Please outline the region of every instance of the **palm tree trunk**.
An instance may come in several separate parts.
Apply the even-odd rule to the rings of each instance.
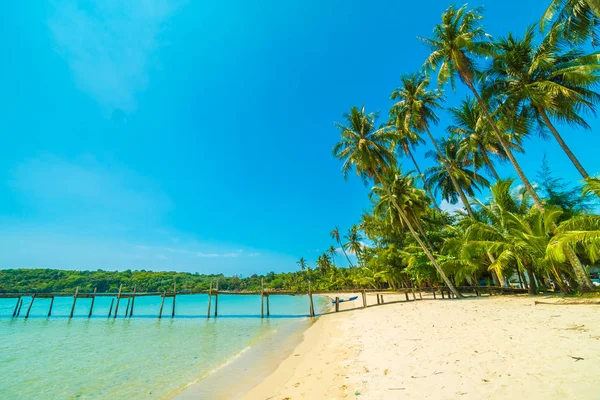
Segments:
[[[425,128],[425,129],[438,154],[439,157],[451,180],[460,197],[462,202],[468,213],[473,218],[473,212],[467,199],[461,187],[460,187],[449,166],[445,160],[440,148],[439,148],[428,127]]]
[[[500,178],[487,154],[487,151],[482,147],[484,146],[480,146],[480,150],[485,163],[490,170],[496,181],[500,181]]]
[[[423,238],[428,246],[433,250],[437,250],[435,246],[430,242],[424,229],[423,226],[418,218],[413,218],[414,225],[416,225]]]
[[[506,141],[498,129],[489,112],[487,105],[483,100],[474,86],[472,82],[461,73],[462,78],[465,83],[473,93],[477,100],[487,120],[494,132],[501,145],[523,184],[532,197],[535,204],[538,209],[543,212],[544,206],[540,198],[518,163]]]
[[[423,183],[425,189],[429,195],[437,211],[441,213],[441,210],[429,186],[425,180],[424,176],[411,151],[409,146],[405,144],[404,145],[404,150],[406,154],[410,157]]]
[[[582,292],[587,292],[593,290],[593,285],[589,276],[583,265],[570,245],[566,245],[564,249],[567,258],[572,266],[575,273],[575,278],[580,287],[578,288]]]
[[[422,240],[414,229],[403,210],[399,206],[395,198],[392,194],[390,190],[381,178],[379,174],[376,171],[376,176],[378,180],[387,192],[404,223],[408,227],[411,234],[423,250],[428,258],[430,260],[448,288],[455,294],[457,298],[462,298],[465,297],[461,295],[453,284],[449,279],[431,252]]]
[[[534,276],[533,269],[531,266],[527,266],[526,269],[527,274],[529,279],[529,284],[528,293],[531,295],[536,295],[537,293],[537,287]]]
[[[577,158],[570,149],[552,123],[547,114],[545,110],[538,106],[537,109],[540,114],[546,125],[550,130],[558,143],[569,158],[575,167],[584,179],[588,179],[589,175]]]
[[[499,286],[501,287],[505,287],[506,285],[506,281],[503,275],[494,269],[491,269],[492,273],[493,274],[494,274]],[[490,265],[496,262],[495,257],[490,253],[492,252],[487,251],[487,256],[491,263]]]
[[[342,245],[341,241],[338,236],[338,245],[339,243],[341,250],[342,248],[343,254],[344,254],[346,258],[349,263],[350,267],[352,268],[354,267],[347,254],[345,250],[343,245]]]

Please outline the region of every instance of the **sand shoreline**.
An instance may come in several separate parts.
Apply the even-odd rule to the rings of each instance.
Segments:
[[[386,295],[386,305],[321,316],[304,334],[303,340],[272,374],[245,395],[243,399],[336,399],[341,398],[372,399],[426,398],[439,399],[467,398],[501,398],[594,399],[600,396],[600,321],[597,317],[600,305],[533,305],[536,298],[525,296],[499,296],[440,301],[429,300],[388,304],[405,296]],[[341,310],[362,305],[358,302],[341,304]],[[377,301],[374,295],[368,298],[369,306]]]

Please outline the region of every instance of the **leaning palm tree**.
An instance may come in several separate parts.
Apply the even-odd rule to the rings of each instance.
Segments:
[[[475,58],[493,55],[493,45],[485,39],[489,38],[480,23],[482,7],[467,10],[467,4],[458,9],[452,4],[442,16],[442,23],[434,27],[433,38],[420,38],[431,49],[431,53],[426,60],[424,66],[428,70],[438,70],[438,85],[441,87],[449,81],[454,90],[456,75],[469,88],[477,100],[483,114],[514,168],[523,184],[531,195],[537,207],[542,211],[544,206],[538,194],[513,155],[509,144],[494,120],[487,103],[481,96],[476,86],[476,77],[480,74],[476,67]]]
[[[340,236],[338,227],[336,226],[330,233],[331,238],[333,239],[337,242],[345,256],[348,262],[350,267],[352,268],[354,267],[341,242],[341,238]]]
[[[472,159],[465,154],[461,154],[458,139],[450,138],[442,140],[439,152],[429,151],[426,156],[440,162],[445,167],[437,166],[430,167],[426,172],[427,183],[438,192],[441,192],[443,198],[455,205],[460,198],[468,213],[472,218],[474,215],[467,196],[475,197],[475,191],[480,191],[481,187],[489,186],[490,182],[481,175],[477,175],[471,168],[475,165]]]
[[[371,190],[369,196],[374,205],[373,210],[373,215],[388,224],[391,229],[398,227],[407,228],[395,207],[392,197],[403,210],[408,220],[420,233],[423,239],[430,248],[436,250],[430,242],[421,220],[428,210],[428,200],[425,192],[417,188],[411,175],[403,175],[399,169],[391,168],[389,172],[383,176],[387,189],[380,185],[375,185]],[[392,194],[391,198],[388,193]]]
[[[389,147],[390,137],[389,127],[385,127],[377,129],[375,125],[377,114],[365,114],[364,107],[360,110],[354,106],[346,116],[346,125],[336,124],[341,133],[341,140],[333,147],[333,155],[343,161],[342,172],[345,179],[353,168],[366,185],[369,179],[386,187],[382,174],[387,173],[396,163],[393,152]],[[398,204],[392,194],[388,193],[402,220],[437,271],[445,283],[457,297],[462,297],[448,278],[428,247],[415,230],[402,209]]]
[[[361,258],[363,250],[363,238],[360,234],[358,230],[358,226],[353,225],[349,230],[345,238],[347,241],[343,246],[347,251],[353,253],[356,257],[360,266],[361,263]]]
[[[405,119],[402,115],[393,115],[397,112],[392,108],[391,114],[392,119],[396,121],[392,124],[396,126],[396,137],[395,139],[403,153],[409,157],[414,165],[423,183],[423,186],[428,194],[435,208],[439,213],[441,210],[430,188],[427,184],[424,176],[419,165],[416,160],[411,149],[415,148],[417,145],[425,142],[418,134],[406,128],[404,123]]]
[[[525,107],[531,109],[533,117],[549,130],[583,178],[588,179],[589,175],[561,136],[551,119],[565,122],[572,125],[590,128],[580,114],[580,110],[595,112],[595,104],[600,101],[600,96],[590,88],[600,83],[600,53],[585,55],[579,50],[573,49],[561,54],[561,45],[557,28],[552,29],[543,39],[539,46],[535,45],[535,30],[532,25],[527,30],[521,41],[511,34],[494,42],[495,54],[493,63],[486,73],[488,80],[488,89],[502,101],[511,107]]]
[[[430,80],[427,76],[421,73],[417,73],[412,75],[406,75],[401,78],[402,86],[398,88],[392,93],[391,98],[398,101],[393,105],[391,113],[396,116],[397,122],[397,126],[406,131],[418,136],[418,133],[426,133],[434,147],[438,153],[440,161],[447,172],[453,184],[458,189],[459,184],[450,172],[450,167],[446,163],[441,151],[437,143],[430,130],[430,125],[435,124],[439,121],[439,117],[435,113],[436,109],[441,108],[442,95],[438,90],[428,90]],[[468,204],[464,206],[469,210]],[[425,188],[429,188],[428,182]]]
[[[544,13],[540,22],[540,27],[542,31],[546,30],[550,22],[550,29],[560,28],[565,38],[574,43],[581,43],[590,38],[593,45],[597,45],[600,37],[600,2],[597,0],[551,0],[550,4]]]
[[[467,98],[461,102],[459,107],[449,109],[453,124],[446,129],[453,136],[459,139],[459,151],[472,158],[475,166],[480,164],[480,160],[497,182],[500,178],[495,168],[492,157],[502,162],[507,159],[501,145],[494,136],[491,128],[483,116],[477,103],[471,98]],[[513,151],[522,152],[523,150],[519,143],[509,139],[508,143]],[[478,174],[475,168],[473,173]]]

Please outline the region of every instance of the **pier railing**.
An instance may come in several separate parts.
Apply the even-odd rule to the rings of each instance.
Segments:
[[[208,296],[208,303],[207,318],[218,316],[218,305],[219,295],[261,295],[261,307],[260,312],[261,318],[270,316],[269,296],[286,295],[296,296],[301,295],[309,296],[309,316],[313,318],[316,314],[314,308],[313,295],[357,294],[361,297],[361,305],[353,308],[365,308],[377,305],[396,303],[400,301],[409,301],[424,300],[423,294],[432,294],[430,300],[439,300],[456,298],[449,288],[444,286],[389,289],[352,289],[325,291],[319,290],[312,291],[309,284],[308,291],[266,290],[262,284],[260,291],[239,291],[219,290],[217,281],[213,289],[212,281],[209,289],[200,291],[182,290],[178,291],[175,283],[172,291],[154,292],[137,292],[135,285],[132,292],[122,291],[124,285],[120,285],[118,292],[97,293],[96,289],[91,293],[80,293],[78,288],[72,293],[57,292],[45,293],[0,293],[0,298],[13,298],[17,300],[12,316],[15,318],[20,316],[24,298],[30,297],[31,301],[23,318],[28,319],[35,299],[51,299],[48,311],[47,317],[51,316],[55,297],[73,297],[69,318],[74,317],[75,305],[79,299],[91,299],[89,311],[87,317],[92,317],[96,297],[112,297],[108,314],[108,318],[117,318],[121,300],[127,299],[126,309],[124,317],[132,317],[134,313],[135,298],[139,297],[158,296],[162,297],[158,318],[163,318],[165,298],[172,298],[171,318],[175,317],[175,306],[177,296],[205,294]],[[469,294],[473,296],[490,295],[523,294],[527,293],[526,289],[489,286],[460,286],[456,289],[463,294]],[[398,300],[391,302],[385,302],[384,295],[404,294],[406,300]],[[334,312],[338,312],[340,301],[339,296],[333,298]],[[368,305],[367,295],[376,295],[376,303]],[[214,307],[211,305],[214,296]]]

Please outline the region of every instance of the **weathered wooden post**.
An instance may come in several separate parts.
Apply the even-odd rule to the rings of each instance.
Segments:
[[[384,299],[382,294],[380,295],[381,303],[382,304],[384,304]]]
[[[311,289],[310,280],[308,283],[308,287],[309,305],[309,313],[310,317],[314,317],[314,311],[312,293]]]
[[[166,294],[166,291],[164,291],[162,297],[162,299],[159,314],[158,318],[161,319],[162,317],[163,308]]]
[[[129,315],[130,318],[133,314],[134,306],[136,291],[136,285],[134,285],[133,292],[131,300],[131,307]]]
[[[71,310],[69,317],[69,319],[73,317],[75,307],[77,299],[79,287],[78,285],[77,287],[74,295],[73,302]]]
[[[121,283],[120,285],[117,297],[117,301],[116,301],[114,317],[116,319],[118,312],[119,305],[121,297],[122,286],[124,286]]]
[[[114,304],[115,299],[114,296],[111,300],[111,304],[109,309],[108,318],[110,318],[112,313],[113,306]]]
[[[411,289],[413,300],[417,300],[416,299],[415,291],[413,286],[411,286]]]
[[[338,312],[339,310],[339,297],[335,297],[335,312]]]
[[[363,288],[362,292],[363,308],[367,308],[367,299],[366,292]]]
[[[31,309],[34,301],[35,299],[35,295],[32,295],[31,302],[28,308],[27,312],[25,316],[25,319],[28,319],[30,312]]]
[[[264,318],[264,281],[261,277],[261,318]]]
[[[406,301],[409,301],[408,293],[409,292],[405,291],[404,290],[405,296]]]
[[[172,318],[174,318],[175,314],[176,296],[176,282],[174,282],[173,296],[172,311]]]
[[[380,303],[380,295],[378,294],[376,294],[377,302],[378,306]]]
[[[441,287],[440,290],[442,298],[442,299],[446,298],[444,296],[444,291]]]
[[[207,318],[210,318],[211,308],[212,290],[212,280],[210,283],[210,288],[208,292],[208,305]]]
[[[265,297],[266,297],[266,307],[267,312],[266,314],[268,318],[270,315],[269,296],[270,297],[268,293],[267,293]]]
[[[422,292],[420,287],[419,290],[419,294],[420,300],[424,299],[422,297]]]
[[[17,311],[18,311],[21,300],[21,296],[19,296],[18,295],[17,300],[12,316],[15,317],[17,315]]]
[[[48,312],[47,317],[50,317],[51,315],[53,305],[54,301],[54,296],[51,297],[51,302],[49,307],[49,311]]]
[[[218,285],[219,281],[217,278],[216,283],[215,301],[215,309],[214,316],[217,317],[218,315]]]
[[[436,290],[433,286],[432,289],[432,291],[434,299],[437,299],[436,294]]]
[[[128,316],[129,312],[129,310],[131,299],[132,298],[128,297],[126,308],[125,314],[124,317],[125,318]]]
[[[23,303],[24,300],[21,298],[19,306],[17,313],[16,317],[17,315],[17,318],[20,314],[20,313]]]
[[[97,290],[96,286],[93,293],[89,311],[88,318],[91,318],[93,312],[94,302],[95,304],[95,299],[97,291]]]

